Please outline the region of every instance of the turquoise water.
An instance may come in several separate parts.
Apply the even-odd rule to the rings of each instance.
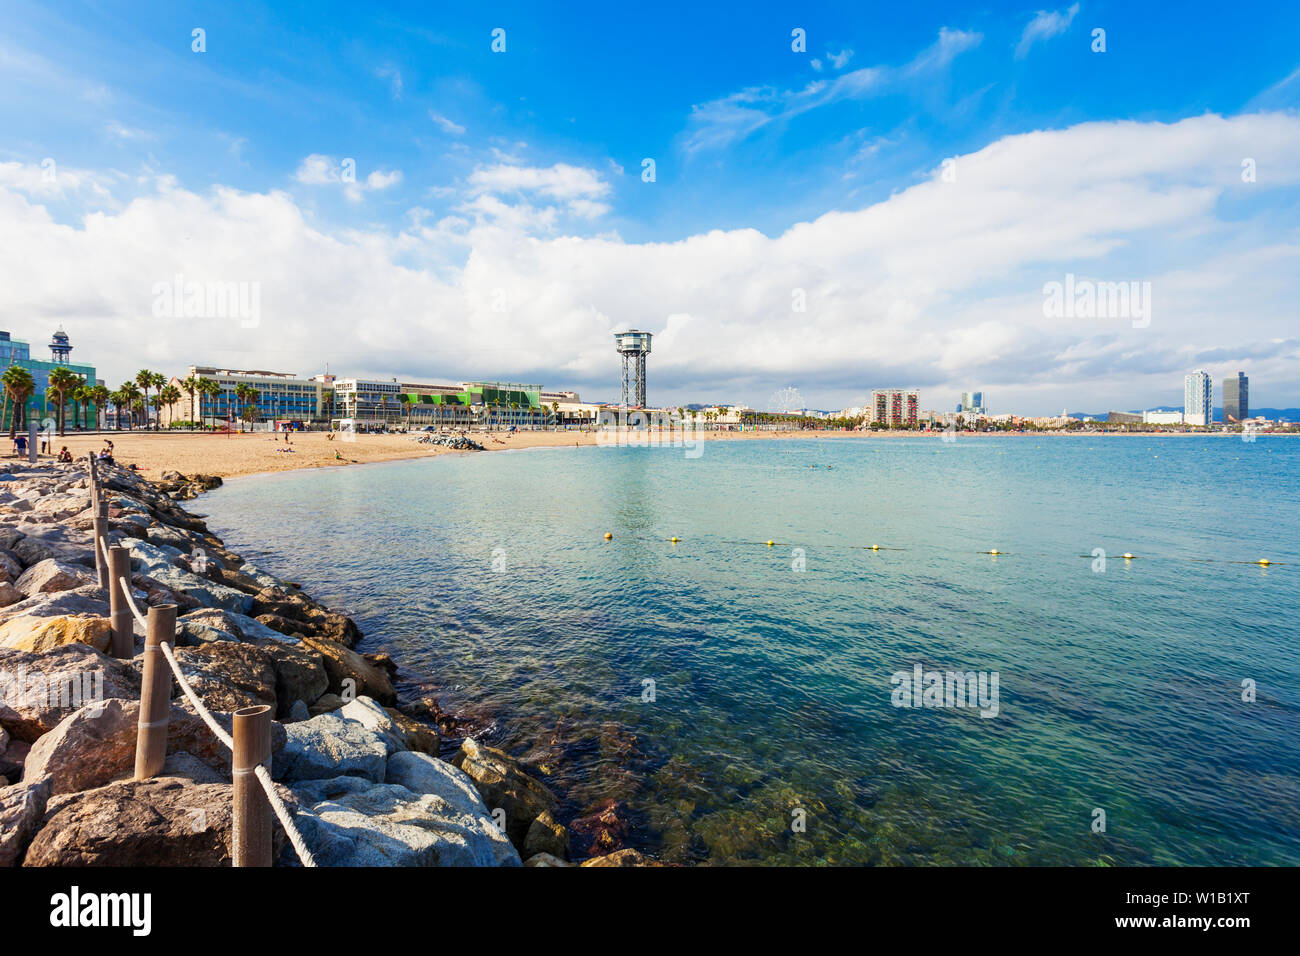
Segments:
[[[359,618],[369,650],[388,649],[402,665],[407,690],[428,692],[485,720],[487,741],[535,763],[563,798],[566,821],[616,803],[630,845],[684,863],[983,864],[1300,864],[1300,519],[1300,442],[1294,439],[961,437],[952,445],[933,438],[709,443],[698,460],[671,449],[553,449],[466,455],[234,480],[199,503],[230,547]],[[986,720],[970,709],[893,707],[891,674],[923,668],[998,673],[999,714]],[[1093,571],[1095,548],[1108,552],[1104,571]],[[1245,679],[1255,681],[1257,700],[1242,701]],[[1105,833],[1093,832],[1096,809],[1105,810]]]

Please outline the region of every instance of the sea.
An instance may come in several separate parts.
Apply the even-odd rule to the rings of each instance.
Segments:
[[[1279,436],[961,436],[708,441],[698,447],[575,447],[475,453],[233,479],[195,503],[230,549],[354,617],[366,635],[361,650],[389,652],[401,665],[399,690],[466,717],[466,732],[527,762],[556,793],[581,857],[584,822],[604,813],[612,840],[668,862],[696,865],[1300,865],[1300,440]]]

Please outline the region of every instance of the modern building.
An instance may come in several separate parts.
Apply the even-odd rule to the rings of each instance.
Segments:
[[[192,405],[192,397],[184,385],[184,379],[173,377],[170,383],[182,393],[182,399],[171,409],[164,409],[163,425],[175,421],[202,421],[239,420],[247,403],[239,399],[236,390],[240,384],[250,386],[257,391],[257,397],[250,407],[255,407],[257,418],[264,421],[275,420],[309,422],[323,418],[326,387],[320,376],[315,379],[304,379],[292,373],[261,370],[240,370],[197,365],[188,367],[187,378],[215,380],[221,391],[213,396],[196,395]]]
[[[1222,392],[1223,396],[1223,414],[1225,423],[1242,422],[1250,418],[1248,377],[1244,373],[1239,371],[1235,377],[1229,377],[1224,379]]]
[[[1185,424],[1184,412],[1156,410],[1143,411],[1142,419],[1143,423],[1148,424],[1164,425]]]
[[[28,420],[39,423],[45,418],[57,418],[54,397],[48,393],[50,372],[57,368],[64,367],[81,376],[90,387],[98,384],[95,367],[72,363],[70,355],[73,348],[67,333],[60,326],[53,334],[50,344],[51,360],[47,362],[31,358],[29,342],[12,338],[8,331],[0,331],[0,373],[5,368],[16,365],[26,369],[34,381],[34,391],[27,401]],[[64,396],[65,414],[65,427],[71,429],[92,428],[96,426],[97,410],[92,406],[75,402],[70,394]],[[3,426],[8,429],[13,411],[6,403]]]
[[[984,397],[982,391],[963,392],[957,412],[976,417],[986,415],[987,409],[984,403]]]
[[[1144,417],[1142,413],[1130,413],[1115,411],[1108,412],[1106,421],[1113,424],[1117,423],[1122,424],[1138,424],[1143,423]]]
[[[892,427],[916,427],[918,422],[919,394],[918,389],[876,389],[871,392],[870,412],[871,422]]]
[[[1211,376],[1205,370],[1196,370],[1185,377],[1184,400],[1184,424],[1207,426],[1213,422],[1213,393]]]

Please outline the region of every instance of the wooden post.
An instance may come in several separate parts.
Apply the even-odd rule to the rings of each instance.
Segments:
[[[148,611],[141,691],[141,703],[138,725],[135,770],[135,780],[144,780],[155,776],[162,768],[166,757],[167,729],[171,703],[172,675],[170,666],[163,656],[160,644],[174,642],[177,609],[175,605],[169,604],[152,607]]]
[[[128,660],[134,656],[134,639],[132,615],[121,579],[125,578],[127,587],[130,583],[130,555],[126,548],[116,545],[109,548],[108,572],[110,579],[109,591],[110,599],[110,619],[112,627],[111,656]]]
[[[105,550],[108,546],[108,518],[107,503],[101,501],[94,505],[95,512],[92,518],[93,544],[95,551],[95,565],[98,573],[99,585],[104,588],[110,588],[110,574]]]
[[[233,811],[232,857],[234,867],[268,867],[272,865],[272,833],[273,811],[260,782],[254,774],[254,768],[262,764],[270,770],[272,713],[270,706],[258,705],[237,710],[233,716],[233,759],[232,763]]]

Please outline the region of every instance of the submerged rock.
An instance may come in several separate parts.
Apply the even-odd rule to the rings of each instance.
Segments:
[[[545,785],[531,776],[520,762],[499,750],[478,744],[472,737],[463,741],[460,753],[460,767],[472,780],[487,806],[494,810],[501,807],[506,813],[506,832],[517,846],[522,846],[531,823],[544,811],[553,811],[557,804],[556,797]]]

